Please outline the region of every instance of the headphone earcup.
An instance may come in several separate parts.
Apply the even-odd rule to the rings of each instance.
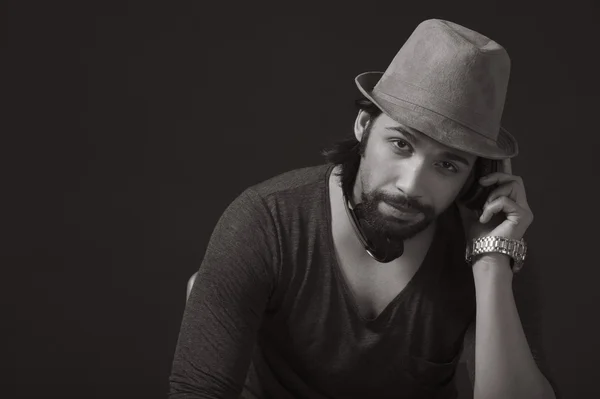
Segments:
[[[475,177],[476,171],[474,168],[471,172],[465,183],[457,196],[457,200],[461,202],[468,201],[476,195],[476,187],[479,184],[475,184]]]
[[[487,198],[488,192],[491,190],[487,187],[480,186],[477,182],[473,182],[468,188],[464,194],[460,198],[460,202],[470,209],[477,210],[481,210]]]
[[[499,165],[498,161],[480,158],[478,158],[474,166],[471,174],[467,180],[467,182],[457,197],[459,201],[467,207],[471,209],[481,211],[490,193],[494,187],[492,186],[483,186],[478,182],[479,178],[495,171],[499,170]]]

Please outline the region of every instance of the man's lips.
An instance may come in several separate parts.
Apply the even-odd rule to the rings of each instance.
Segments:
[[[403,206],[395,204],[387,203],[389,202],[384,201],[384,204],[390,208],[391,208],[392,212],[408,216],[408,217],[412,217],[421,213],[418,209],[412,208],[411,207],[407,208]]]
[[[421,212],[418,209],[410,207],[405,207],[401,205],[390,203],[386,201],[384,201],[386,204],[399,211],[404,213],[411,214],[416,214]]]

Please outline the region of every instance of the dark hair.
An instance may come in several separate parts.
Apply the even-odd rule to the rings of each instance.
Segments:
[[[341,140],[335,143],[329,148],[322,151],[321,153],[325,158],[327,162],[340,166],[340,171],[335,175],[341,178],[342,189],[347,193],[351,194],[359,167],[361,158],[364,153],[373,122],[382,112],[373,102],[368,99],[363,97],[355,100],[356,107],[370,115],[370,121],[360,142],[356,138],[353,133],[348,137]]]

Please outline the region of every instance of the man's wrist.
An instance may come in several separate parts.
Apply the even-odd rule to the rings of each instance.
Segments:
[[[512,277],[514,274],[511,268],[511,257],[505,254],[496,252],[489,252],[491,253],[486,253],[475,256],[471,265],[473,270],[474,275],[489,275],[491,274],[500,276],[504,275]]]
[[[502,262],[501,258],[507,258],[504,256],[486,256],[489,254],[505,255],[508,257],[509,267],[513,273],[518,273],[523,266],[527,251],[527,245],[524,239],[517,240],[499,236],[483,236],[471,241],[466,247],[465,258],[468,263],[472,265],[477,257],[485,262],[491,262],[495,263]]]

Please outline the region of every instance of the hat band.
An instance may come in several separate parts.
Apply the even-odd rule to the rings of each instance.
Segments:
[[[485,115],[469,110],[468,114],[464,112],[457,112],[456,106],[444,100],[434,96],[424,89],[394,77],[394,89],[395,93],[401,93],[402,98],[385,92],[381,89],[382,83],[385,79],[386,86],[389,82],[390,78],[389,75],[386,80],[384,76],[379,83],[375,86],[372,93],[381,96],[386,100],[393,103],[400,101],[411,104],[411,108],[418,107],[443,116],[467,127],[490,140],[496,141],[500,130],[500,124],[494,122],[494,117],[490,115]]]

